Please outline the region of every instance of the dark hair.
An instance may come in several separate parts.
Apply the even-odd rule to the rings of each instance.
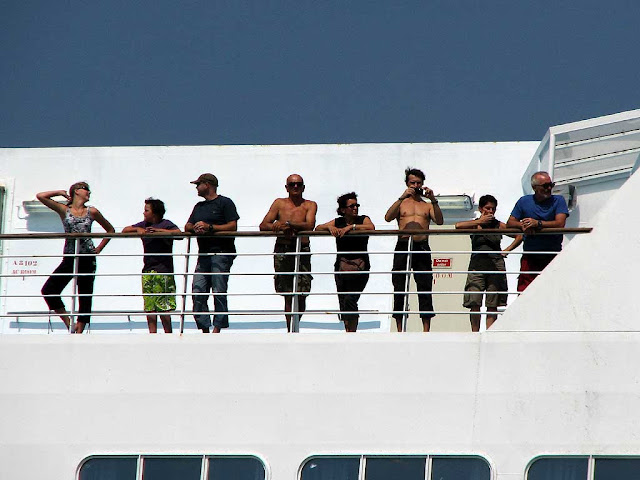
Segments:
[[[405,170],[405,185],[408,181],[408,179],[409,175],[413,175],[420,178],[424,183],[425,178],[425,174],[420,170],[415,168],[409,167],[408,166]]]
[[[498,203],[497,199],[493,196],[489,194],[488,194],[481,196],[479,200],[479,208],[485,207],[484,206],[488,203],[493,203],[497,207]]]
[[[336,211],[340,216],[344,216],[344,213],[340,210],[346,208],[347,202],[350,198],[351,199],[357,200],[357,194],[354,192],[350,192],[342,195],[337,198],[338,207]]]
[[[68,201],[68,205],[71,205],[73,198],[77,189],[85,189],[90,191],[90,188],[87,182],[82,181],[74,183],[70,186],[69,190],[69,194],[70,200]]]
[[[148,204],[153,214],[158,216],[160,220],[162,220],[166,211],[163,201],[151,197],[146,199],[145,200],[145,204]]]

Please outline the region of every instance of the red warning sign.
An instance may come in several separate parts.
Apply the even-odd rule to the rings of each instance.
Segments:
[[[438,268],[443,269],[451,269],[452,267],[452,258],[433,258],[433,267],[434,269]]]

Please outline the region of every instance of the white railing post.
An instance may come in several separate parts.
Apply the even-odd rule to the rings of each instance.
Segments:
[[[301,243],[301,236],[296,236],[296,251],[294,265],[293,286],[292,293],[293,297],[292,304],[291,333],[298,333],[299,331],[300,314],[299,309],[299,302],[298,283],[300,267]]]
[[[180,334],[182,335],[184,331],[185,313],[186,308],[187,290],[188,279],[189,265],[190,255],[191,239],[190,235],[186,237],[187,242],[186,253],[185,265],[184,276],[184,282],[182,296],[182,306],[180,318]]]
[[[76,306],[76,298],[79,305],[79,299],[77,299],[78,291],[79,256],[80,247],[81,243],[81,239],[76,238],[74,241],[74,249],[75,255],[73,259],[73,268],[72,291],[72,295],[70,312],[69,319],[69,333],[75,333],[75,329],[76,317],[75,315],[77,311]]]
[[[413,236],[410,236],[409,238],[407,258],[406,266],[405,289],[403,305],[402,324],[402,332],[406,332],[409,312],[409,295],[411,272],[412,264]]]
[[[261,285],[257,291],[253,288],[248,291],[227,293],[226,296],[252,297],[247,303],[248,307],[234,312],[238,315],[261,316],[285,313],[289,320],[289,332],[294,333],[300,332],[301,317],[305,315],[304,302],[308,296],[330,297],[336,294],[335,290],[306,292],[301,289],[300,281],[304,275],[309,274],[302,263],[303,255],[309,255],[302,237],[296,237],[295,249],[291,249],[283,255],[293,255],[294,267],[288,274],[292,276],[293,281],[290,292],[285,294],[291,299],[286,312],[264,308],[258,303],[260,298],[274,296],[273,288],[263,291]],[[416,241],[410,235],[416,235],[416,231],[406,232],[394,231],[367,232],[371,235],[390,235],[396,237],[403,235],[407,238],[406,250],[390,251],[373,251],[387,255],[406,253],[405,262],[402,262],[406,270],[401,267],[396,270],[381,269],[370,274],[399,276],[404,271],[403,287],[398,286],[398,290],[382,289],[378,291],[354,292],[340,292],[346,294],[369,295],[379,297],[383,295],[388,299],[388,295],[403,295],[392,310],[375,308],[365,314],[401,316],[397,331],[404,332],[408,331],[408,321],[411,315],[410,302],[411,295],[415,293],[411,288],[411,274],[415,274],[413,265],[414,253],[423,254],[421,249],[414,251]],[[69,240],[68,249],[63,258],[73,257],[72,271],[62,275],[72,275],[71,284],[72,293],[63,294],[68,311],[62,315],[65,321],[69,319],[69,330],[74,331],[77,326],[78,317],[83,315],[81,302],[88,294],[79,292],[81,275],[87,276],[92,274],[82,271],[81,265],[83,256],[90,259],[92,254],[82,253],[82,238],[100,238],[98,234],[0,234],[0,240],[8,238],[32,241],[36,239],[60,238]],[[26,326],[22,319],[26,317],[41,317],[45,319],[47,331],[54,331],[51,321],[52,317],[59,315],[51,311],[30,310],[8,311],[11,307],[5,305],[25,301],[20,299],[35,297],[40,304],[42,299],[36,289],[29,288],[29,292],[15,288],[17,292],[0,292],[0,319],[11,317],[15,317],[18,331],[24,331]],[[96,297],[116,298],[105,311],[95,312],[95,317],[128,317],[129,330],[133,330],[132,316],[138,316],[147,312],[137,310],[131,311],[118,306],[129,302],[128,297],[141,298],[138,289],[129,289],[127,281],[126,292],[109,292],[96,294]],[[184,256],[185,260],[182,273],[175,270],[176,279],[182,274],[184,281],[183,286],[175,292],[183,298],[172,314],[175,320],[175,315],[179,315],[180,335],[184,333],[187,310],[187,297],[191,297],[188,284],[193,275],[190,271],[190,264],[192,237],[187,234],[182,237],[187,239],[186,252],[174,253],[175,257]],[[22,271],[18,269],[23,265],[24,255],[6,255],[0,255],[0,260],[6,263],[10,259],[20,259],[20,264],[15,260],[13,271],[0,274],[0,280],[18,278],[24,278],[25,274],[37,277],[47,277],[44,273],[37,270]],[[341,311],[323,306],[319,309],[309,311],[312,320],[319,315],[341,315]],[[110,278],[123,276],[140,278],[140,273],[105,272],[94,275]],[[418,292],[418,298],[420,294],[442,295],[458,295],[462,297],[465,291],[454,288],[450,291],[428,292]],[[263,271],[257,271],[257,267],[250,266],[248,272],[240,272],[239,275],[248,275],[262,277],[271,273]],[[438,230],[431,235],[465,234],[478,234],[477,232]],[[451,309],[438,312],[439,315],[453,315],[468,314],[466,310]],[[236,232],[241,236],[253,237],[274,235],[272,233]],[[247,252],[238,254],[252,258],[273,254],[264,252]],[[565,233],[590,233],[590,228],[580,229],[558,229]],[[434,252],[441,254],[464,254],[473,253],[468,250],[458,251],[443,251]],[[60,258],[59,255],[42,255],[35,253],[31,257],[35,259],[42,257]],[[315,274],[335,276],[336,271],[316,271]],[[448,270],[455,275],[469,274],[468,270]],[[142,253],[134,255],[127,253],[106,256],[141,257]],[[110,323],[104,328],[110,330],[118,330],[122,327]],[[335,252],[321,251],[313,254],[335,256]],[[516,275],[521,272],[516,270],[501,272],[505,275]],[[520,295],[507,289],[503,292],[494,292],[510,295]],[[534,252],[540,255],[556,254],[559,252]],[[478,271],[475,273],[492,274],[494,271]],[[305,232],[307,236],[320,235],[315,232]],[[489,314],[483,310],[479,315],[484,318]],[[555,229],[544,233],[555,234]],[[118,238],[120,234],[110,235],[110,237]],[[489,255],[492,252],[475,252]],[[432,266],[427,272],[434,273]],[[164,294],[158,293],[149,295],[159,296]],[[511,252],[519,256],[522,252]],[[496,314],[504,313],[501,308]],[[541,272],[533,271],[528,273],[536,274]],[[271,328],[266,324],[262,328]],[[240,328],[255,328],[242,326]],[[386,263],[392,263],[389,259]]]

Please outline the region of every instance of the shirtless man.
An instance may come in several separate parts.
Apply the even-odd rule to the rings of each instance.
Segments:
[[[293,296],[289,293],[293,292],[293,274],[278,275],[278,272],[288,273],[294,271],[295,263],[295,255],[285,255],[296,250],[296,233],[300,231],[310,231],[314,229],[316,220],[317,204],[313,201],[304,199],[302,195],[305,188],[301,175],[293,174],[287,178],[285,188],[289,196],[285,198],[278,198],[274,201],[259,227],[261,231],[283,232],[284,236],[277,237],[274,252],[275,288],[276,292],[283,294],[285,303],[285,312],[292,312]],[[298,275],[296,292],[302,293],[298,298],[298,312],[304,312],[306,307],[306,293],[310,292],[312,277],[309,273]],[[300,256],[300,272],[311,272],[309,237],[301,237],[302,246],[301,250],[304,254]],[[291,313],[285,313],[287,330],[291,332]]]
[[[408,167],[405,171],[405,181],[407,188],[402,194],[390,207],[385,215],[385,221],[390,222],[397,219],[399,230],[428,230],[432,220],[439,225],[443,224],[443,215],[433,191],[423,185],[425,176],[421,170]],[[427,235],[413,235],[413,247],[412,252],[421,252],[417,255],[411,255],[411,266],[417,286],[418,292],[432,292],[432,273],[422,273],[432,271],[431,258]],[[409,248],[409,235],[399,237],[395,250],[394,258],[392,271],[407,271],[407,252]],[[418,293],[419,308],[420,312],[433,312],[433,307],[431,293]],[[407,287],[405,274],[392,274],[392,281],[395,292],[404,292]],[[404,311],[405,293],[395,293],[394,298],[393,312]],[[427,333],[430,329],[430,323],[433,313],[420,313],[423,326],[423,331]],[[403,319],[406,314],[396,313],[392,315],[396,321],[398,333],[403,331]],[[430,203],[425,202],[423,197],[429,198]]]

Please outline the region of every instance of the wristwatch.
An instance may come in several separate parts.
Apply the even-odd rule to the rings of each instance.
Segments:
[[[542,221],[540,220],[538,220],[538,228],[542,228]]]

